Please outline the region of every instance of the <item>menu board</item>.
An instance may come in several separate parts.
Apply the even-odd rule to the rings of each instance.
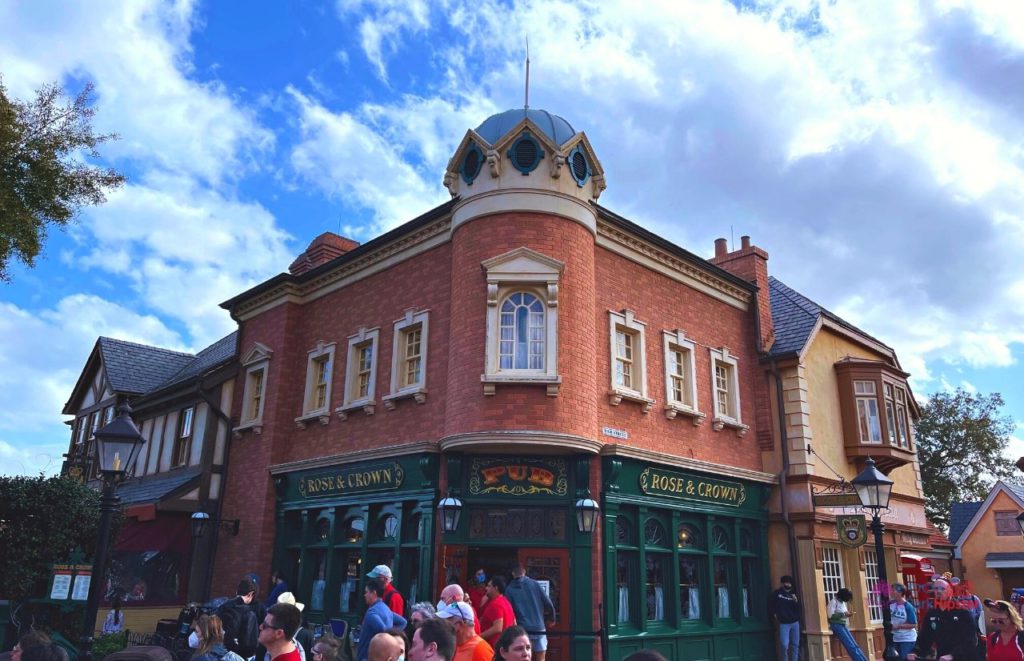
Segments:
[[[65,600],[69,598],[72,581],[72,576],[70,572],[59,572],[54,574],[53,581],[53,586],[51,590],[50,599],[57,600]]]

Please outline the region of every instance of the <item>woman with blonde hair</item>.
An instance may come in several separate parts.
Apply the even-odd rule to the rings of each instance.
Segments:
[[[195,650],[191,661],[244,661],[239,655],[227,649],[224,643],[224,634],[222,620],[216,615],[202,615],[193,622],[193,630],[189,637],[189,647]]]
[[[991,614],[989,621],[992,630],[987,639],[987,661],[1024,661],[1024,650],[1021,641],[1021,633],[1024,628],[1021,617],[1015,608],[1006,601],[999,601],[985,600],[985,605],[989,610]]]

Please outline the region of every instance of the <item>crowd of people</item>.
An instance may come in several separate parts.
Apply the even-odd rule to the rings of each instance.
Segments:
[[[919,613],[905,586],[897,583],[889,586],[889,606],[893,648],[900,661],[934,660],[942,661],[1024,661],[1024,628],[1019,607],[1004,600],[982,600],[971,592],[970,587],[948,573],[933,578],[927,589],[927,598],[921,600]],[[782,576],[780,586],[769,597],[768,610],[777,627],[783,661],[797,661],[799,657],[801,608],[791,576]],[[856,614],[848,607],[855,597],[848,588],[842,587],[831,596],[825,609],[831,631],[853,661],[867,661],[867,657],[849,629],[850,618]]]

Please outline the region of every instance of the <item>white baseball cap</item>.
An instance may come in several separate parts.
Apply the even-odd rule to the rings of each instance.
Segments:
[[[381,577],[389,579],[389,580],[393,578],[392,570],[386,565],[377,565],[366,575],[371,578],[377,578]]]

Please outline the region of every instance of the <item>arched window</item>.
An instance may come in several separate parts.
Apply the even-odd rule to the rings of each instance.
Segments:
[[[539,298],[529,292],[515,292],[506,298],[502,303],[500,311],[500,340],[499,353],[501,369],[532,370],[544,370],[546,329],[545,324],[545,306]]]

